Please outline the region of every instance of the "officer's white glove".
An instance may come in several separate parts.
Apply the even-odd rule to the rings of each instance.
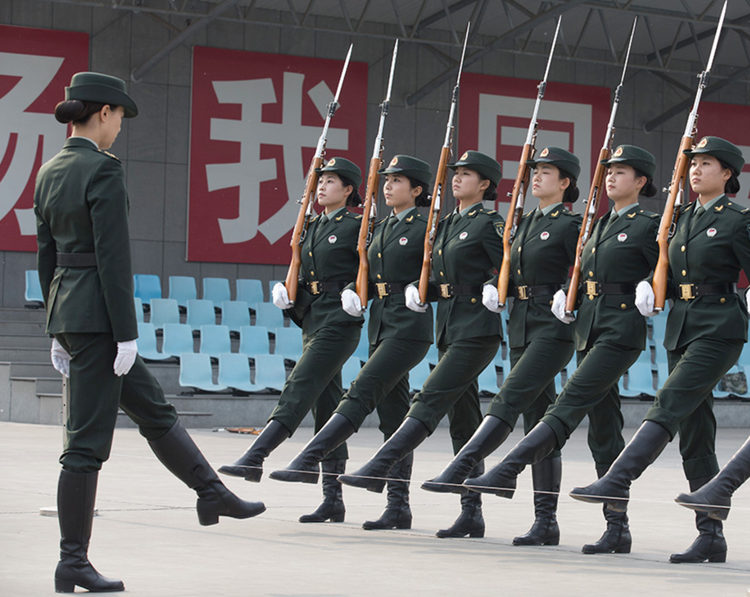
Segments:
[[[491,284],[484,284],[482,292],[482,304],[490,311],[496,313],[502,313],[505,309],[505,305],[499,305],[499,298],[497,286]]]
[[[355,292],[349,289],[344,289],[341,294],[341,302],[343,310],[348,314],[354,317],[360,317],[364,312],[359,295]]]
[[[564,290],[561,289],[557,291],[553,297],[553,303],[551,309],[554,315],[561,321],[566,324],[573,322],[576,318],[566,315],[566,307],[567,297]]]
[[[60,344],[57,340],[53,338],[51,349],[51,361],[55,369],[63,375],[69,378],[70,361],[71,357]]]
[[[281,309],[288,309],[294,306],[294,303],[290,301],[287,290],[284,284],[277,282],[274,286],[272,290],[272,301],[274,305]]]
[[[137,357],[137,344],[135,340],[123,342],[117,342],[117,355],[114,364],[114,371],[115,375],[120,376],[126,375],[131,369]]]
[[[420,313],[426,312],[428,305],[420,302],[419,292],[417,287],[410,283],[405,289],[405,305],[411,310]]]
[[[747,310],[749,315],[750,315],[750,303],[748,303],[748,299],[750,299],[750,287],[749,287],[746,292],[745,297]]]
[[[648,281],[644,280],[637,284],[635,292],[635,305],[641,314],[646,317],[652,317],[658,313],[654,310],[654,302],[655,298],[652,286]]]

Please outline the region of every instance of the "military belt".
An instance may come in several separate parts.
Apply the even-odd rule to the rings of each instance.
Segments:
[[[375,292],[380,300],[388,296],[394,294],[403,293],[405,288],[405,284],[401,283],[395,283],[379,282],[374,284]]]
[[[346,282],[333,281],[331,282],[312,281],[306,283],[306,288],[311,294],[316,295],[326,292],[340,292],[349,284]]]
[[[701,296],[737,293],[737,285],[734,283],[718,283],[714,284],[679,284],[679,298],[686,301],[697,298]]]
[[[563,287],[559,284],[552,284],[550,285],[542,285],[528,286],[530,285],[515,286],[512,291],[514,297],[520,300],[529,300],[530,298],[553,295]]]
[[[94,252],[88,253],[58,253],[56,255],[56,265],[60,267],[85,268],[97,266],[96,256]]]
[[[587,280],[583,284],[586,295],[591,299],[596,296],[607,294],[623,295],[635,293],[635,284],[621,283],[601,283],[597,281]]]
[[[482,291],[481,286],[465,285],[441,284],[439,286],[441,298],[450,298],[454,296],[469,295],[481,295]]]

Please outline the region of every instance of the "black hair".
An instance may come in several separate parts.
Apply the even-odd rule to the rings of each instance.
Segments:
[[[415,198],[415,207],[422,207],[429,206],[431,202],[431,196],[428,191],[428,185],[423,182],[409,176],[406,176],[410,183],[412,189],[417,187],[421,187],[421,191],[419,195]]]
[[[577,180],[569,173],[562,169],[558,168],[560,180],[568,178],[569,184],[564,192],[562,201],[565,203],[573,203],[577,201],[580,195],[580,191],[577,186]]]
[[[730,170],[731,174],[730,178],[726,182],[724,188],[724,194],[736,194],[740,189],[740,185],[737,171],[727,163],[722,160],[718,160],[722,168]]]
[[[483,196],[482,201],[490,201],[494,202],[498,197],[497,188],[497,184],[492,181],[488,178],[477,172],[481,182],[485,180],[489,181],[489,186],[484,192]]]
[[[362,205],[362,200],[357,186],[348,178],[342,175],[337,172],[335,172],[341,181],[341,182],[344,187],[349,186],[353,189],[351,193],[348,197],[345,205],[349,207],[358,207]]]
[[[646,177],[646,182],[639,192],[639,195],[645,197],[649,198],[654,197],[657,193],[657,189],[653,182],[653,178],[649,176],[644,172],[637,168],[633,168],[635,173],[635,178]]]
[[[110,108],[114,110],[118,106],[111,104],[107,104],[99,102],[76,100],[66,100],[57,104],[55,108],[54,115],[57,121],[64,124],[71,123],[75,125],[85,124],[93,114],[100,112],[105,105],[110,105]]]

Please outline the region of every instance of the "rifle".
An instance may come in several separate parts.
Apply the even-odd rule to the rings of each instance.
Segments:
[[[538,92],[527,135],[522,151],[516,178],[512,192],[508,194],[511,198],[508,214],[508,222],[505,227],[503,238],[503,256],[498,281],[498,301],[500,305],[505,305],[509,288],[510,278],[511,246],[522,218],[526,192],[530,177],[530,167],[526,162],[534,157],[538,126],[538,111],[546,89],[547,79],[561,23],[562,17],[559,16],[543,80],[538,84]]]
[[[398,48],[398,38],[394,46],[388,86],[386,96],[381,105],[381,112],[378,131],[375,142],[368,175],[362,221],[360,228],[357,248],[359,255],[359,268],[356,280],[356,290],[363,308],[367,307],[368,296],[369,263],[367,253],[368,248],[371,242],[377,213],[377,198],[379,187],[379,180],[380,176],[378,172],[382,167],[384,150],[383,135],[384,126],[389,107]]]
[[[574,310],[576,305],[581,275],[581,267],[583,251],[586,243],[590,237],[593,228],[595,216],[598,212],[601,200],[601,190],[606,168],[602,163],[611,157],[615,129],[614,124],[628,63],[638,17],[635,17],[627,50],[620,82],[615,91],[610,117],[607,127],[603,144],[596,165],[584,214],[576,250],[576,255],[566,300],[565,315],[573,319],[575,318]]]
[[[697,130],[698,109],[703,91],[707,85],[708,78],[714,58],[728,3],[725,1],[717,27],[711,51],[706,68],[699,76],[700,80],[693,106],[688,118],[686,126],[678,152],[670,184],[668,188],[669,195],[663,212],[657,237],[659,248],[659,256],[652,280],[652,285],[655,297],[653,309],[657,312],[661,312],[665,306],[669,265],[668,247],[670,239],[674,233],[685,194],[685,185],[690,163],[690,158],[682,152],[692,149]]]
[[[462,72],[470,25],[470,21],[467,26],[456,82],[452,92],[452,101],[447,124],[445,138],[441,151],[428,218],[428,223],[424,243],[423,263],[418,286],[420,302],[426,303],[431,272],[432,252],[436,237],[442,202],[442,194],[447,178],[447,165],[451,156],[455,115],[459,92],[460,79]]]
[[[353,44],[351,44],[344,63],[335,95],[333,100],[328,106],[328,111],[321,135],[317,145],[315,154],[312,160],[307,174],[304,192],[300,201],[300,208],[295,225],[291,241],[292,257],[285,281],[285,285],[290,302],[295,303],[299,281],[299,273],[301,265],[301,250],[313,212],[314,198],[318,182],[319,174],[315,171],[322,166],[329,126],[332,118],[339,105],[338,101],[352,52]]]

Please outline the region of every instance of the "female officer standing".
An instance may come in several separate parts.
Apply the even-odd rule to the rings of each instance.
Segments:
[[[617,384],[621,376],[637,359],[646,342],[646,322],[635,306],[635,285],[652,271],[657,261],[658,247],[656,243],[658,215],[641,210],[637,202],[639,195],[652,196],[657,192],[651,180],[656,168],[654,156],[639,147],[623,145],[617,148],[607,162],[606,190],[615,208],[597,221],[583,251],[581,271],[583,282],[575,334],[578,366],[553,404],[535,427],[496,466],[481,477],[467,480],[464,485],[475,490],[512,498],[516,485],[516,477],[529,464],[536,464],[555,450],[560,450],[585,416],[589,416],[589,445],[593,454],[597,471],[603,475],[625,445],[621,433],[623,422]],[[607,530],[598,542],[583,546],[583,553],[629,552],[631,544],[626,515],[622,513],[612,516],[605,511]],[[554,295],[553,313],[562,321],[569,321],[565,315],[566,294],[561,290]]]
[[[501,323],[499,314],[490,312],[482,306],[482,286],[500,266],[502,259],[503,218],[496,212],[482,208],[482,200],[494,201],[501,174],[500,163],[488,156],[476,151],[467,151],[456,163],[448,165],[455,171],[452,181],[453,194],[458,203],[457,209],[440,223],[434,245],[432,293],[438,301],[436,337],[440,358],[399,428],[368,463],[353,474],[339,476],[340,482],[380,493],[393,466],[420,445],[435,429],[442,418],[448,413],[454,452],[458,452],[480,424],[482,417],[479,405],[477,377],[494,358],[500,343]],[[484,526],[479,495],[462,496],[462,513],[452,527],[438,532],[438,537],[484,536]],[[419,302],[417,288],[410,284],[406,289],[406,306],[423,314],[429,306]]]
[[[272,413],[266,426],[247,451],[233,464],[220,467],[219,472],[255,482],[260,482],[264,459],[295,431],[312,407],[316,433],[326,423],[343,395],[341,368],[357,347],[363,322],[362,315],[352,316],[341,310],[340,293],[356,277],[359,264],[357,246],[361,215],[352,214],[345,207],[360,205],[361,169],[349,160],[335,156],[318,170],[320,176],[317,189],[317,201],[324,209],[323,214],[311,220],[302,248],[299,287],[295,303],[290,302],[284,285],[278,282],[273,289],[273,303],[283,309],[289,309],[292,320],[303,329],[303,353],[286,381],[277,406]],[[348,455],[346,445],[342,444],[332,451],[323,463],[323,487],[324,501],[314,513],[300,517],[300,522],[343,522],[345,514],[341,486],[335,476],[343,473]]]
[[[737,360],[747,339],[748,314],[736,288],[741,269],[750,273],[750,212],[730,200],[725,193],[739,192],[738,176],[745,162],[740,149],[728,141],[715,137],[704,137],[693,150],[684,152],[691,157],[689,174],[690,184],[698,199],[683,210],[669,246],[670,282],[675,301],[668,317],[664,345],[667,350],[670,375],[659,391],[642,425],[604,477],[587,487],[574,489],[570,496],[583,501],[605,503],[610,509],[621,510],[627,502],[631,481],[638,478],[679,432],[684,471],[692,492],[706,484],[719,470],[715,452],[716,422],[712,411],[713,399],[712,390]],[[696,520],[699,536],[685,552],[672,554],[670,561],[678,563],[725,562],[727,548],[721,521],[697,511]],[[646,280],[638,285],[638,308],[645,316],[653,315],[654,294],[650,284]]]
[[[570,266],[574,263],[581,218],[564,207],[563,202],[575,202],[579,194],[576,181],[580,171],[580,162],[576,156],[562,148],[548,147],[540,151],[538,159],[528,162],[534,169],[531,179],[533,195],[539,199],[539,208],[523,216],[511,248],[511,295],[515,297],[508,324],[511,370],[500,391],[491,402],[483,422],[466,445],[440,475],[422,485],[427,491],[459,493],[466,490],[460,486],[476,464],[492,452],[507,439],[519,416],[523,414],[526,434],[536,425],[556,396],[554,377],[567,365],[574,353],[573,334],[574,328],[559,321],[550,310],[553,295],[565,284]],[[536,520],[530,532],[513,540],[515,545],[558,545],[559,531],[556,519],[557,502],[561,478],[560,451],[556,450],[533,466]],[[492,284],[484,290],[493,296],[484,303],[490,310],[498,311],[496,286]]]
[[[173,406],[167,402],[160,387],[136,352],[137,327],[134,306],[128,223],[128,199],[122,165],[116,157],[102,150],[109,149],[118,135],[123,117],[137,117],[138,110],[121,79],[98,73],[75,73],[65,92],[66,101],[56,105],[55,116],[60,123],[72,123],[72,133],[62,151],[39,169],[33,206],[37,217],[38,269],[47,315],[47,333],[53,335],[51,358],[56,369],[71,380],[57,498],[61,556],[55,574],[56,592],[74,592],[76,585],[93,592],[125,590],[122,582],[101,576],[87,559],[99,470],[109,456],[119,406],[132,419],[164,465],[198,494],[197,509],[200,525],[216,524],[220,515],[244,519],[264,512],[264,504],[241,501],[224,486],[180,423]]]
[[[418,276],[422,266],[423,244],[427,223],[416,207],[428,205],[428,187],[431,177],[430,164],[411,156],[397,155],[381,173],[385,175],[384,192],[386,204],[394,210],[390,216],[377,224],[368,250],[370,293],[372,299],[368,329],[370,346],[369,358],[330,419],[286,469],[271,472],[270,478],[285,481],[316,483],[318,478],[318,464],[322,459],[359,429],[367,415],[377,408],[381,428],[385,441],[394,433],[409,409],[408,372],[424,358],[432,341],[432,307],[422,314],[405,308],[404,288]],[[368,530],[378,529],[411,528],[412,516],[408,500],[408,490],[413,458],[411,453],[390,471],[392,479],[388,481],[388,503],[379,520],[365,522],[363,527]],[[363,310],[359,297],[351,286],[342,292],[341,300],[344,311],[357,317]]]

